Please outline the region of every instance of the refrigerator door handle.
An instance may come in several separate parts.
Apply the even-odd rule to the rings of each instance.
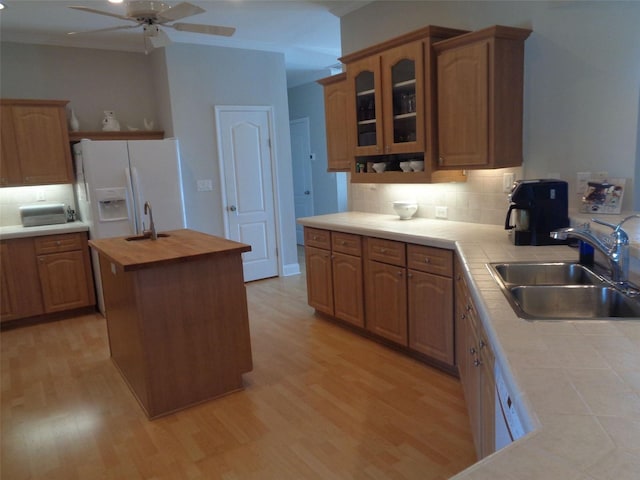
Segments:
[[[135,204],[135,200],[132,183],[133,183],[133,178],[132,173],[130,168],[125,168],[126,181],[127,195],[129,199],[130,199],[134,207],[130,208],[129,221],[133,234],[139,234],[138,221],[138,213]]]
[[[144,203],[141,186],[140,179],[138,171],[136,167],[131,167],[131,175],[133,190],[135,195],[134,199],[134,203],[136,210],[137,223],[138,227],[136,233],[137,234],[142,234],[144,229],[144,214],[143,207]]]

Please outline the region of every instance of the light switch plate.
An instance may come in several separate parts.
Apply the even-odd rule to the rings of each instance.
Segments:
[[[211,179],[200,179],[198,180],[197,181],[197,191],[201,192],[208,191],[212,191],[213,189],[213,184]]]

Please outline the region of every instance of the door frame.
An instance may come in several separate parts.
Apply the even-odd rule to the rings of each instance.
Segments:
[[[308,157],[305,161],[308,163],[309,182],[310,182],[309,188],[311,192],[310,196],[311,206],[311,216],[315,215],[315,206],[314,191],[315,193],[313,178],[313,161]],[[292,123],[301,124],[306,127],[306,134],[309,150],[309,154],[312,155],[311,148],[311,140],[310,121],[309,117],[302,117],[300,118],[289,120],[290,130],[290,136],[292,129]],[[297,217],[296,218],[296,238],[298,231]],[[295,163],[292,151],[292,169]],[[294,183],[294,203],[295,201],[295,193],[296,187]],[[295,214],[295,204],[294,206],[294,216]]]
[[[220,127],[221,123],[220,118],[222,113],[228,112],[258,111],[267,113],[269,128],[269,134],[271,162],[271,171],[273,195],[276,248],[277,247],[276,260],[279,277],[283,276],[283,261],[281,239],[280,231],[281,227],[279,193],[277,155],[277,144],[274,126],[274,115],[272,106],[224,105],[214,105],[216,132],[216,146],[218,157],[219,176],[220,188],[220,198],[223,211],[224,234],[227,239],[230,237],[229,228],[228,212],[226,209],[227,201],[225,179],[225,171],[223,159],[222,144],[220,141]]]

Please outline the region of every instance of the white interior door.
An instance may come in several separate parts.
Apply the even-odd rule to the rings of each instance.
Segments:
[[[252,250],[242,254],[245,281],[249,281],[276,276],[278,272],[276,235],[273,163],[271,143],[271,122],[270,109],[262,107],[216,107],[222,181],[224,186],[223,199],[226,211],[225,224],[228,238],[251,245]]]
[[[292,156],[292,165],[294,188],[294,201],[295,215],[296,219],[313,215],[313,202],[312,179],[309,122],[308,118],[301,119],[290,121],[290,129]],[[297,244],[304,245],[304,240],[303,227],[296,223],[296,232]]]

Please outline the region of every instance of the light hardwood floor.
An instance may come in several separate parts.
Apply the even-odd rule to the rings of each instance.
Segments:
[[[247,285],[249,304],[254,370],[243,377],[246,390],[149,422],[109,358],[105,319],[96,314],[1,332],[1,476],[4,480],[181,479],[445,479],[476,461],[461,387],[458,380],[352,333],[314,315],[307,305],[304,275],[255,282]]]

